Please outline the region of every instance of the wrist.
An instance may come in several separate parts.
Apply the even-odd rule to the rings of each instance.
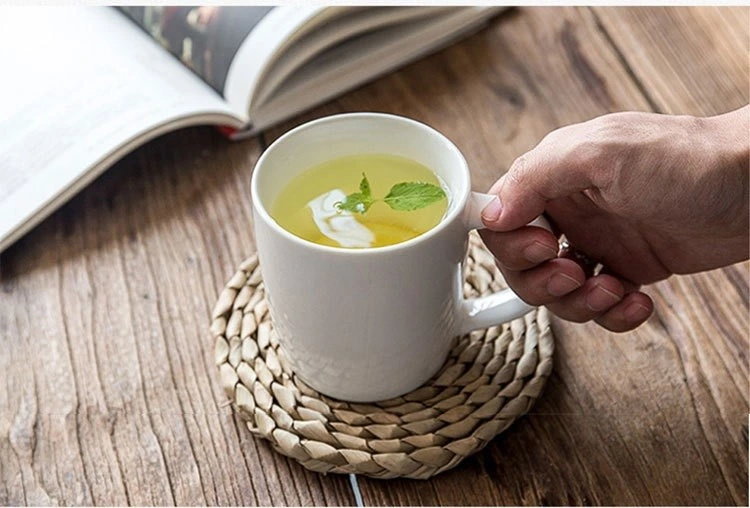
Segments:
[[[750,172],[750,105],[749,105],[727,113],[702,119],[711,150],[719,159],[718,165],[737,173],[744,173],[746,181],[748,172]]]
[[[718,187],[722,189],[723,198],[716,207],[721,211],[722,227],[725,231],[724,238],[732,238],[734,247],[726,249],[734,253],[731,262],[747,259],[750,237],[750,104],[728,113],[704,119],[709,144],[708,148],[713,155],[712,162],[706,170],[712,173],[711,180],[719,182]]]

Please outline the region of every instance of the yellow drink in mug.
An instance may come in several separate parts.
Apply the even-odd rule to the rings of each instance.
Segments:
[[[397,244],[419,236],[436,226],[442,219],[447,207],[447,199],[441,191],[442,185],[436,175],[427,167],[411,159],[395,155],[370,153],[339,157],[322,163],[304,171],[295,177],[282,189],[271,208],[271,215],[281,227],[301,238],[322,245],[349,248],[370,248]],[[392,207],[388,198],[396,185],[435,186],[429,190],[440,192],[442,197],[434,197],[430,203],[415,209],[404,210]],[[375,200],[367,209],[362,205],[349,210],[341,207],[347,196],[361,192],[363,181],[366,181],[367,190]]]

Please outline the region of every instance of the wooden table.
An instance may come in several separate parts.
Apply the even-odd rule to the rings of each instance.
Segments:
[[[208,315],[222,286],[241,261],[254,250],[249,185],[252,168],[264,146],[290,127],[323,114],[363,110],[386,111],[413,117],[436,127],[457,143],[470,161],[476,190],[486,190],[516,158],[554,128],[614,111],[635,110],[710,116],[748,103],[749,8],[539,8],[519,8],[494,20],[488,28],[462,42],[299,117],[252,140],[231,144],[210,128],[189,129],[160,138],[127,157],[1,256],[0,284],[0,504],[353,505],[356,501],[349,477],[312,474],[253,438],[227,405],[213,362]],[[657,304],[654,317],[633,333],[614,335],[590,324],[553,323],[557,339],[555,370],[537,406],[485,449],[456,468],[429,481],[357,481],[364,505],[651,504],[748,505],[748,262],[711,272],[672,278],[647,288]]]

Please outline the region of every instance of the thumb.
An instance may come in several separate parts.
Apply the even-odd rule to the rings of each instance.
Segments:
[[[493,200],[482,212],[483,223],[488,229],[496,231],[510,231],[524,226],[543,213],[550,200],[564,197],[594,186],[591,177],[590,165],[548,149],[541,149],[539,146],[515,160],[508,172],[495,183],[488,193],[498,196],[499,200]],[[571,153],[565,149],[564,153]]]

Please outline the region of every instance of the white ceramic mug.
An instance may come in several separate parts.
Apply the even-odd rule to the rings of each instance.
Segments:
[[[457,147],[439,132],[417,121],[393,115],[373,113],[355,113],[330,116],[301,125],[278,138],[261,156],[254,169],[251,186],[256,242],[271,315],[283,352],[297,376],[314,389],[331,397],[358,402],[381,400],[401,395],[420,386],[442,367],[455,336],[515,319],[532,309],[509,289],[475,299],[463,299],[462,262],[466,252],[469,230],[482,227],[480,212],[492,196],[471,192],[469,167]],[[349,154],[385,153],[407,157],[431,168],[446,188],[449,202],[443,219],[436,227],[409,241],[389,246],[364,249],[349,249],[324,246],[301,239],[282,228],[267,212],[283,187],[296,175],[322,162]]]

